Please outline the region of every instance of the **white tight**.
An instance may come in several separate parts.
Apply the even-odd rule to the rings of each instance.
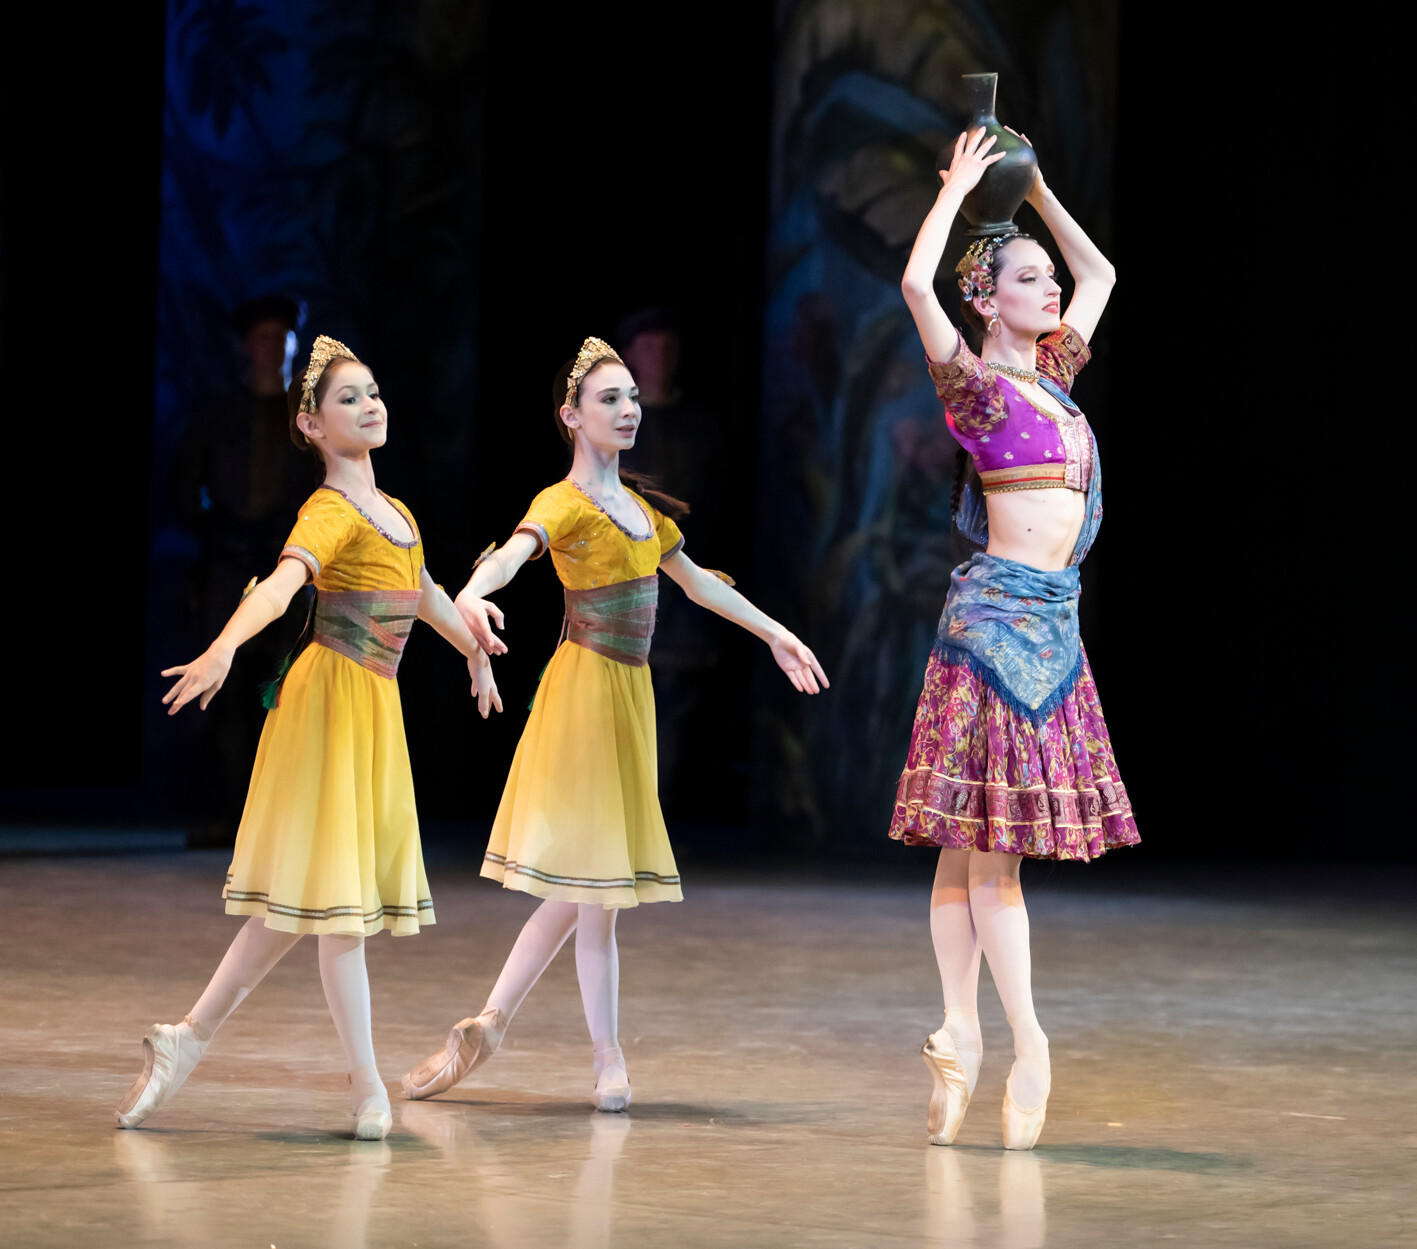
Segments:
[[[322,933],[318,938],[319,966],[327,1003],[347,1058],[355,1104],[384,1089],[376,1070],[373,1046],[370,995],[363,936]],[[195,1036],[205,1043],[240,1004],[300,938],[300,934],[282,932],[266,927],[263,917],[253,916],[242,926],[188,1017]]]
[[[524,925],[485,1004],[484,1010],[497,1008],[509,1021],[574,930],[576,934],[576,963],[584,1013],[594,1047],[599,1050],[618,1045],[618,949],[615,937],[617,910],[596,905],[547,900],[540,903]]]
[[[960,1049],[981,1050],[977,1012],[977,991],[981,951],[986,960],[1013,1032],[1017,1063],[1014,1088],[1017,1103],[1029,1108],[1047,1092],[1047,1040],[1036,1018],[1032,996],[1028,918],[1018,877],[1022,856],[968,850],[942,849],[931,897],[931,929],[946,1006],[946,1024]]]

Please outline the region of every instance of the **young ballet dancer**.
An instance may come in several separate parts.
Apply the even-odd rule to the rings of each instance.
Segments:
[[[342,343],[321,335],[288,396],[292,439],[320,455],[325,482],[306,502],[272,573],[250,589],[213,644],[193,662],[163,671],[179,678],[163,698],[172,715],[195,699],[203,711],[221,688],[237,647],[282,615],[298,590],[311,578],[317,591],[306,645],[283,677],[263,730],[223,895],[228,913],[248,916],[206,988],[181,1024],[155,1024],[143,1040],[144,1068],[117,1108],[118,1126],[136,1128],[179,1090],[225,1019],[305,933],[316,933],[324,994],[347,1059],[357,1139],[382,1140],[392,1126],[389,1100],[375,1063],[364,939],[383,928],[404,936],[435,920],[424,869],[396,672],[413,620],[426,620],[466,657],[481,716],[502,706],[486,655],[445,593],[428,576],[420,534],[408,509],[376,488],[370,453],[386,441],[387,411],[372,372]],[[500,653],[505,647],[491,637],[485,652]]]
[[[621,908],[681,898],[680,880],[657,797],[655,713],[648,660],[661,569],[694,601],[762,638],[796,689],[813,695],[829,684],[813,653],[783,626],[766,616],[719,576],[700,568],[684,554],[681,532],[669,512],[685,512],[675,501],[656,495],[657,508],[619,468],[619,455],[633,446],[641,415],[634,378],[619,356],[603,341],[589,337],[554,382],[553,401],[557,431],[574,452],[569,476],[540,492],[508,541],[478,565],[456,601],[475,637],[490,650],[496,640],[487,617],[502,620],[484,596],[508,584],[525,562],[548,552],[566,594],[563,639],[545,672],[512,764],[481,871],[483,875],[542,899],[522,930],[481,1012],[454,1025],[444,1048],[411,1070],[401,1082],[407,1098],[425,1098],[452,1087],[495,1052],[519,1006],[573,930],[582,1003],[593,1049],[594,1105],[604,1111],[625,1110],[632,1093],[618,1038],[618,956],[614,928]]]

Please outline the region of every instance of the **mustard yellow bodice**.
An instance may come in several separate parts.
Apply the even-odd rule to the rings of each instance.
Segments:
[[[421,535],[408,509],[388,495],[383,496],[406,518],[414,540],[404,541],[387,532],[335,487],[321,486],[301,507],[299,517],[280,555],[300,559],[311,571],[316,589],[321,594],[379,590],[418,590],[425,557]]]
[[[683,537],[676,523],[633,491],[629,492],[644,513],[643,524],[633,533],[611,518],[592,497],[567,478],[538,493],[517,530],[533,533],[540,543],[534,559],[549,549],[558,578],[567,590],[576,591],[592,589],[654,575],[662,562],[683,548]]]

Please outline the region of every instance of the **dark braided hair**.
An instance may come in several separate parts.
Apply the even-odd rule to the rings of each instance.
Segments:
[[[952,522],[957,513],[966,479],[972,467],[972,460],[965,448],[961,446],[956,451],[953,476],[953,483],[950,502],[950,514]]]
[[[961,446],[956,451],[950,506],[952,522],[957,514],[965,485],[973,478],[977,479],[977,471],[968,452]],[[1018,232],[1013,234],[994,236],[987,241],[992,245],[988,268],[991,284],[996,288],[1003,266],[1003,254],[1008,245],[1018,240],[1031,239],[1030,235]],[[964,324],[980,336],[981,342],[987,337],[989,324],[973,305],[972,298],[961,297],[961,318]],[[956,271],[963,278],[969,269],[967,252],[956,267]]]

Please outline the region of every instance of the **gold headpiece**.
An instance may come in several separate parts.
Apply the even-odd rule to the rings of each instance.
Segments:
[[[312,415],[318,410],[313,393],[323,373],[333,360],[344,359],[358,362],[358,357],[344,343],[321,334],[314,342],[304,377],[301,410]]]
[[[574,407],[579,384],[590,371],[599,363],[607,359],[623,364],[623,360],[609,344],[598,338],[588,336],[582,344],[567,380],[567,386],[564,405]]]

